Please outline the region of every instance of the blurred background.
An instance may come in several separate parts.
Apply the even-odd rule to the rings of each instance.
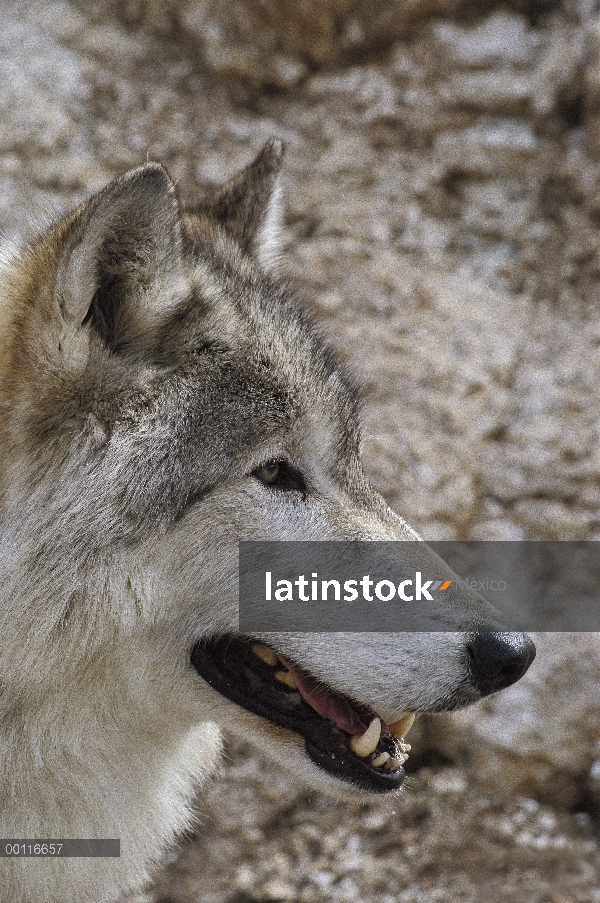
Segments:
[[[600,15],[593,0],[228,0],[130,0],[2,2],[0,33],[0,227],[8,237],[71,206],[112,177],[148,158],[162,161],[187,195],[234,174],[272,134],[286,141],[284,273],[299,285],[324,329],[366,386],[364,460],[375,487],[428,539],[600,539],[599,373],[600,369]],[[158,876],[154,899],[163,903],[471,902],[596,903],[600,900],[600,643],[596,635],[539,635],[537,659],[523,682],[459,715],[420,720],[413,729],[412,777],[399,798],[362,804],[324,799],[239,743],[231,745],[220,776],[199,810],[199,830]]]

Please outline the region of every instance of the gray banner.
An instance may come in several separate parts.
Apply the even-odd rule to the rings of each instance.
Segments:
[[[60,858],[83,857],[113,858],[120,857],[120,839],[0,839],[0,858]]]
[[[356,631],[417,632],[480,629],[483,621],[490,629],[520,629],[528,631],[600,631],[600,543],[594,542],[411,542],[241,542],[239,549],[239,630],[249,633],[281,631],[324,632]]]

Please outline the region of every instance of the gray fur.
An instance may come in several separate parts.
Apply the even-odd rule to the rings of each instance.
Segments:
[[[238,539],[419,539],[370,487],[360,467],[357,399],[352,382],[306,320],[293,293],[262,266],[273,250],[273,202],[283,150],[272,141],[238,178],[189,207],[182,207],[166,171],[151,163],[117,180],[8,263],[2,278],[5,361],[1,372],[0,571],[0,837],[121,837],[124,851],[118,861],[2,862],[0,897],[15,903],[108,903],[143,883],[167,844],[191,823],[194,794],[218,763],[222,730],[234,730],[285,760],[316,787],[331,787],[336,782],[307,760],[300,736],[262,721],[219,695],[190,667],[190,648],[202,636],[236,629]],[[269,642],[335,689],[374,707],[390,722],[405,712],[451,708],[477,699],[465,651],[468,634],[327,636],[276,635]],[[270,490],[251,474],[268,460],[285,458],[305,475],[307,495]],[[475,628],[488,617],[480,599],[460,599],[456,631],[467,621]]]

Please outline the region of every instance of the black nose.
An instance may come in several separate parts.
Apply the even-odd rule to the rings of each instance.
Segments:
[[[524,633],[481,631],[471,641],[468,646],[471,663],[472,674],[477,687],[483,696],[488,695],[511,685],[523,676],[535,658],[536,648],[531,639]]]

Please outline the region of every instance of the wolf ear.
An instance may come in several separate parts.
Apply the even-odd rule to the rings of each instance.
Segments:
[[[245,253],[256,258],[263,266],[270,267],[276,263],[279,251],[279,239],[282,215],[281,188],[278,178],[284,154],[284,146],[281,140],[272,138],[263,147],[254,161],[226,183],[210,192],[199,201],[198,211],[214,218],[231,234]]]
[[[82,206],[68,225],[62,239],[64,249],[59,259],[55,285],[55,296],[65,325],[76,330],[89,321],[108,346],[116,350],[145,337],[159,323],[178,296],[182,281],[182,244],[179,206],[174,186],[165,170],[159,164],[151,163],[131,171],[113,182]]]

